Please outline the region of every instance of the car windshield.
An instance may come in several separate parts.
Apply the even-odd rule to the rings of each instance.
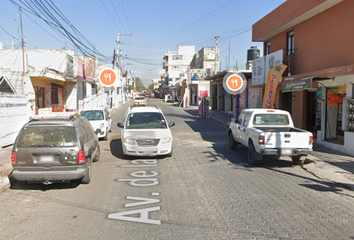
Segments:
[[[18,140],[18,148],[37,147],[72,147],[77,145],[77,141],[74,139],[77,139],[76,135],[76,131],[74,127],[62,126],[51,126],[45,125],[47,126],[34,126],[28,127],[21,131]]]
[[[82,111],[81,114],[82,116],[87,118],[89,121],[102,120],[104,119],[103,114],[104,113],[100,110],[91,110],[89,111]]]
[[[253,125],[289,125],[289,119],[287,115],[283,114],[256,114],[254,117],[253,121]]]
[[[137,100],[145,100],[145,97],[139,96],[138,96],[134,99]]]
[[[127,116],[126,127],[128,129],[140,129],[149,128],[147,129],[161,128],[166,129],[167,127],[166,121],[164,117],[161,113],[150,112],[144,113],[130,113],[128,117]]]

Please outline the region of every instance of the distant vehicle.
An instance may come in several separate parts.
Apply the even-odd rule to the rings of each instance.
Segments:
[[[17,181],[30,182],[40,182],[44,184],[50,184],[54,182],[63,182],[72,180],[81,179],[81,183],[88,184],[91,180],[91,163],[99,160],[100,156],[100,149],[97,137],[95,132],[88,120],[78,114],[51,113],[53,114],[33,117],[20,131],[13,146],[11,158],[13,167],[11,177]]]
[[[106,140],[108,139],[108,132],[111,132],[112,119],[107,108],[103,108],[101,109],[86,109],[82,111],[81,112],[81,116],[86,117],[89,121],[95,131],[100,128],[100,132],[97,135],[97,137]]]
[[[147,101],[145,97],[143,96],[136,96],[134,99],[133,105],[136,106],[145,106],[147,105]]]
[[[125,156],[157,156],[161,155],[172,156],[172,146],[173,140],[170,128],[176,124],[173,121],[168,124],[166,119],[160,108],[151,106],[146,107],[130,107],[126,114],[124,123],[118,123],[117,126],[121,128],[121,135],[123,154]]]
[[[263,159],[264,156],[280,157],[281,156],[290,156],[294,164],[303,164],[303,160],[301,160],[301,156],[304,156],[312,152],[313,142],[313,137],[312,133],[298,128],[295,128],[290,114],[289,112],[281,110],[267,109],[246,109],[242,111],[237,120],[235,118],[230,122],[228,130],[229,146],[230,149],[236,149],[237,144],[245,145],[248,149],[248,160],[250,164],[255,164]]]

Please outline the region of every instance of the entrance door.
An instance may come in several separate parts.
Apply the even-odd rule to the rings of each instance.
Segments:
[[[339,88],[328,88],[327,90],[326,123],[326,130],[325,137],[327,141],[331,141],[342,144],[344,143],[344,133],[342,130],[342,102],[343,96],[339,94]]]
[[[286,92],[282,94],[282,107],[281,107],[282,109],[288,111],[291,115],[292,107],[292,97],[293,93],[291,92]]]
[[[64,110],[64,90],[63,86],[55,84],[52,84],[51,87],[51,96],[52,112],[63,112]]]
[[[37,110],[40,108],[45,108],[45,89],[42,87],[34,87],[35,93],[35,114],[37,115],[39,111]]]

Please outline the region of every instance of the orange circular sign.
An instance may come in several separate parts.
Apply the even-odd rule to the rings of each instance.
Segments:
[[[110,86],[114,84],[116,80],[117,76],[115,70],[114,70],[110,68],[106,68],[102,70],[101,71],[99,75],[99,79],[102,84],[106,86]]]
[[[233,74],[234,75],[229,76],[226,82],[228,88],[233,91],[236,91],[241,89],[243,85],[243,81],[241,77],[237,75]]]

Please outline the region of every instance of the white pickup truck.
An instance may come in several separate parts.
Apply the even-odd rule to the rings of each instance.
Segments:
[[[313,137],[312,133],[301,129],[295,128],[290,114],[286,111],[274,109],[244,109],[237,119],[233,119],[229,124],[228,132],[229,144],[230,149],[235,150],[238,144],[245,145],[248,149],[248,162],[252,165],[256,164],[266,156],[277,158],[281,156],[290,156],[294,164],[303,164],[303,160],[301,160],[301,156],[304,156],[312,152],[313,142]]]

